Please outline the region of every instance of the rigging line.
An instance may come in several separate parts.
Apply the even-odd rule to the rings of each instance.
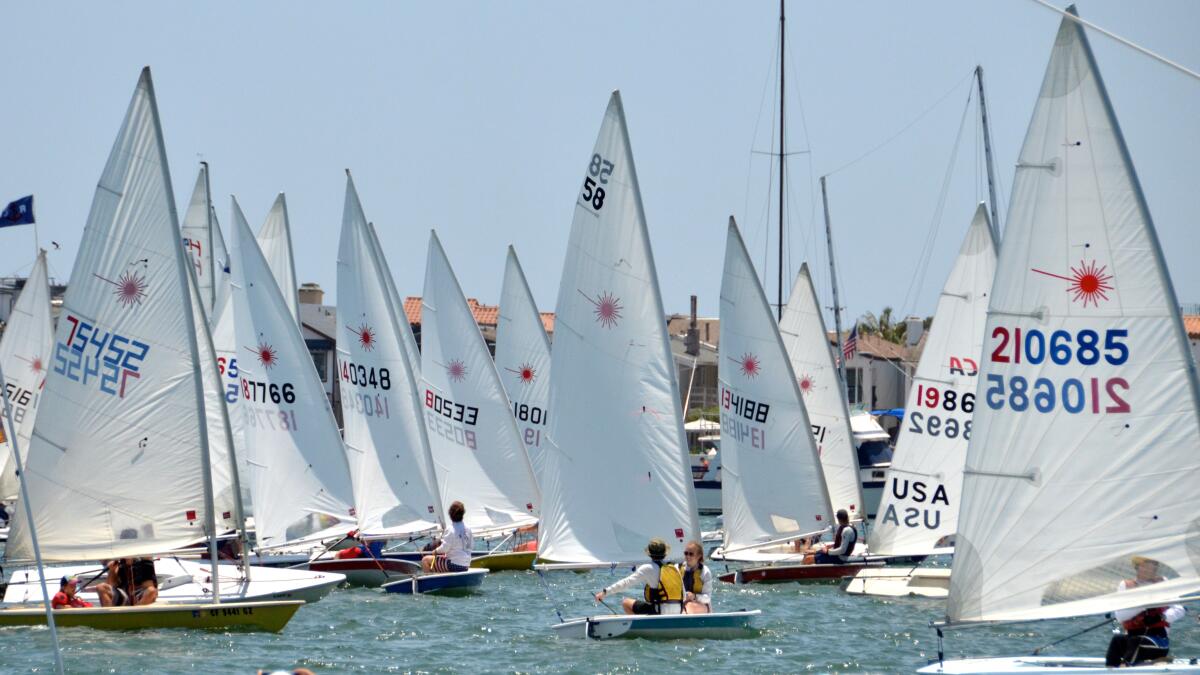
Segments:
[[[1032,0],[1032,1],[1070,20],[1092,29],[1104,35],[1125,46],[1129,47],[1178,71],[1200,81],[1200,74],[1178,63],[1164,57],[1152,51],[1101,27],[1096,24],[1055,6],[1044,0]]]
[[[800,94],[801,90],[798,76],[799,68],[794,66],[791,70],[793,81],[793,89],[800,114],[801,129],[803,134],[805,151],[807,156],[809,197],[810,208],[809,219],[809,234],[815,236],[816,210],[817,198],[816,194],[815,175],[813,164],[813,149],[807,125],[806,112],[803,106],[803,100]],[[788,45],[788,55],[792,55],[791,46],[794,42]],[[793,56],[793,65],[797,62]],[[811,235],[808,242],[814,240]]]
[[[747,160],[746,183],[744,195],[744,205],[742,215],[743,227],[750,227],[752,223],[749,212],[749,201],[750,185],[753,172],[755,150],[754,152],[753,148],[754,144],[757,140],[757,135],[759,130],[763,107],[765,103],[767,90],[772,81],[770,68],[769,68],[763,85],[758,112],[755,118],[755,124],[751,139],[751,151]],[[774,62],[774,54],[772,58]]]
[[[949,90],[916,117],[894,134],[854,159],[823,175],[829,177],[850,167],[888,145],[898,138],[927,116],[943,102],[953,94],[965,83],[970,81],[974,76],[974,69],[968,75],[961,79]]]

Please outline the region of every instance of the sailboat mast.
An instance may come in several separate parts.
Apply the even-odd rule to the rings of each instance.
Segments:
[[[45,574],[35,522],[27,488],[25,474],[20,456],[17,430],[13,421],[9,396],[2,368],[0,368],[0,392],[2,392],[4,416],[7,426],[8,439],[19,481],[20,499],[25,511],[26,519],[29,525],[30,538],[38,571],[47,619],[55,655],[56,672],[60,674],[64,673],[64,668],[49,591],[46,583]]]
[[[826,176],[822,176],[820,180],[828,251],[833,299],[833,312],[837,342],[837,348],[841,351],[841,339],[842,329],[840,315],[840,306],[838,297],[837,280],[831,230],[830,214],[828,204],[826,185]],[[846,376],[844,355],[840,354],[837,360],[839,375],[844,396],[848,402],[848,389]]]
[[[777,282],[777,319],[781,319],[784,306],[782,297],[783,293],[784,230],[785,154],[784,128],[785,80],[784,76],[785,60],[785,0],[780,0],[780,41],[779,66],[780,82],[779,150],[779,236]]]
[[[207,306],[211,308],[215,305],[216,284],[213,242],[213,211],[209,173],[207,161],[200,161],[204,171],[205,185],[206,215],[207,248],[208,252],[210,288],[210,295]]]
[[[1000,242],[1000,220],[998,214],[998,206],[995,188],[994,161],[991,148],[990,127],[988,119],[984,90],[982,65],[977,65],[975,72],[979,95],[979,105],[982,125],[990,209],[992,234],[996,242]]]

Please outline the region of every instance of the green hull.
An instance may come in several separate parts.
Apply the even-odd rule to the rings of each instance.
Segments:
[[[484,568],[492,572],[503,571],[526,571],[531,569],[537,555],[536,552],[509,552],[484,555],[473,559],[470,566],[474,568]]]
[[[126,607],[65,608],[54,611],[56,626],[61,627],[86,627],[102,630],[129,630],[167,628],[183,628],[209,630],[226,630],[233,629],[280,632],[304,602],[295,600],[284,601],[234,602],[215,604],[160,604]],[[43,605],[23,605],[18,608],[0,608],[0,627],[46,625],[46,615]]]

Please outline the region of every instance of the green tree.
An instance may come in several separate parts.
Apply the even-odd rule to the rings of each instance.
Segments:
[[[868,335],[875,335],[886,341],[898,344],[904,344],[907,331],[907,324],[903,320],[895,321],[893,317],[893,310],[890,306],[884,308],[877,317],[874,313],[868,312],[858,319],[858,326],[860,333]]]

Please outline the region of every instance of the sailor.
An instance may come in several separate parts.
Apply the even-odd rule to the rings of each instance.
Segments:
[[[684,562],[680,567],[684,592],[684,612],[690,614],[711,613],[712,575],[710,569],[704,565],[704,558],[703,549],[700,543],[694,540],[686,545],[684,551]]]
[[[53,609],[60,609],[68,607],[79,608],[92,607],[92,604],[80,598],[76,595],[77,587],[77,579],[73,576],[63,576],[60,581],[60,587],[59,592],[54,595],[51,602]]]
[[[435,543],[437,544],[431,555],[424,556],[421,562],[423,571],[443,573],[452,572],[463,572],[469,569],[474,538],[472,532],[463,522],[465,507],[461,501],[454,501],[447,510],[452,524]]]
[[[1112,636],[1106,655],[1106,665],[1111,668],[1167,658],[1169,648],[1168,632],[1170,624],[1184,617],[1185,609],[1179,603],[1166,606],[1119,610],[1114,613],[1117,620],[1121,623],[1126,633]],[[1134,556],[1131,561],[1136,573],[1135,578],[1121,581],[1118,585],[1117,591],[1125,591],[1141,586],[1165,581],[1165,577],[1159,575],[1159,562],[1145,556]]]
[[[842,564],[847,562],[853,551],[857,538],[857,533],[855,529],[850,523],[849,514],[845,509],[839,509],[836,514],[837,525],[834,530],[835,534],[833,543],[824,545],[816,551],[813,562],[817,564]]]
[[[96,585],[97,592],[102,606],[148,605],[154,603],[158,596],[157,577],[153,560],[149,558],[111,560],[107,563],[108,571],[107,582]]]
[[[680,614],[683,608],[683,579],[679,566],[664,562],[670,548],[661,538],[652,538],[645,551],[652,561],[638,567],[633,574],[607,587],[595,594],[595,598],[599,603],[611,592],[619,592],[639,584],[643,585],[643,599],[625,598],[622,602],[623,611],[627,614],[656,615],[661,614]]]

